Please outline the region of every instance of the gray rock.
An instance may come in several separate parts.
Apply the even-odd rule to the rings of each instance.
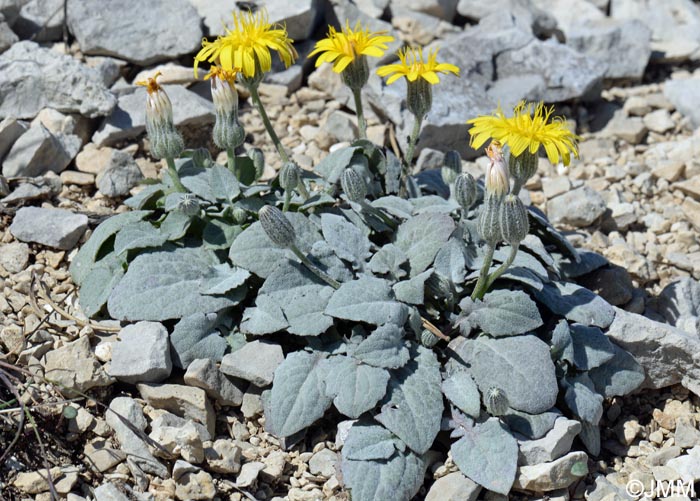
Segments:
[[[545,90],[539,94],[524,96],[529,100],[534,101],[557,102],[577,98],[589,99],[598,96],[605,70],[598,62],[591,58],[581,54],[569,47],[558,43],[553,39],[542,41],[535,39],[521,48],[507,51],[496,56],[496,67],[497,75],[501,78],[514,76],[537,75],[541,76],[545,84]]]
[[[520,441],[519,446],[519,465],[536,465],[540,463],[550,462],[560,457],[569,452],[574,439],[581,431],[581,424],[577,421],[561,417],[556,420],[553,428],[542,438],[535,440]]]
[[[239,487],[248,487],[252,485],[257,479],[260,472],[267,466],[263,463],[258,461],[245,463],[242,467],[239,475],[237,478],[236,485]]]
[[[15,142],[27,129],[27,127],[24,123],[20,122],[13,118],[9,117],[4,119],[0,122],[0,161],[2,160]]]
[[[645,370],[647,377],[644,387],[661,388],[680,383],[695,393],[700,395],[700,339],[685,332],[663,323],[657,322],[640,315],[632,313],[616,308],[615,319],[606,334],[621,347],[632,354]]]
[[[431,487],[426,496],[425,501],[475,501],[481,490],[481,486],[477,484],[459,472],[454,472],[436,480]]]
[[[259,387],[264,387],[272,383],[275,370],[283,361],[284,357],[282,349],[278,344],[267,343],[256,340],[245,345],[237,351],[228,354],[223,357],[221,364],[221,371],[225,374],[249,381]]]
[[[204,425],[194,421],[176,415],[167,411],[162,411],[151,423],[151,428],[154,429],[162,427],[169,427],[182,428],[188,423],[192,423],[197,430],[202,442],[210,441],[212,438],[210,433]]]
[[[458,0],[392,0],[392,6],[400,7],[417,11],[423,13],[448,21],[452,21],[457,11]]]
[[[556,20],[549,14],[536,7],[531,0],[493,0],[486,2],[482,0],[459,0],[457,7],[458,13],[468,19],[479,21],[492,15],[512,18],[520,28],[526,31],[534,31],[539,32],[543,30],[550,31],[554,29],[556,25]]]
[[[690,449],[700,445],[700,431],[686,418],[677,420],[674,436],[675,444],[676,445],[684,449]]]
[[[694,127],[700,126],[700,79],[691,78],[689,79],[667,80],[664,84],[664,95],[676,108],[679,112],[690,119]]]
[[[0,13],[4,18],[10,25],[15,22],[19,14],[20,9],[22,4],[22,0],[0,0]]]
[[[373,18],[380,18],[384,13],[389,5],[389,0],[356,0],[354,3],[362,12],[369,16]]]
[[[354,141],[358,134],[357,121],[356,117],[340,110],[336,110],[331,113],[321,127],[321,130],[339,142],[345,141],[350,142]]]
[[[18,273],[25,269],[29,260],[29,248],[27,244],[18,242],[13,242],[5,244],[0,244],[0,264],[8,273]]]
[[[310,37],[316,28],[318,23],[321,12],[321,0],[301,0],[290,2],[287,0],[265,0],[264,3],[268,11],[269,19],[272,23],[277,23],[285,25],[290,38],[296,41],[304,40]]]
[[[668,461],[667,465],[678,473],[683,481],[692,484],[700,480],[700,446],[697,446],[688,451],[686,455],[675,458]]]
[[[147,384],[141,383],[136,386],[143,399],[155,408],[166,410],[182,417],[192,419],[204,425],[211,436],[215,435],[215,417],[214,410],[206,395],[205,391],[201,389],[177,384]]]
[[[15,43],[19,41],[19,37],[15,33],[9,26],[6,22],[0,22],[0,53],[5,52],[9,48]]]
[[[337,453],[328,449],[322,449],[322,450],[314,454],[309,461],[309,471],[314,475],[318,475],[327,478],[329,478],[335,474],[339,459]]]
[[[243,400],[243,392],[221,372],[214,361],[209,359],[196,359],[188,366],[187,371],[184,376],[184,381],[188,385],[204,389],[208,396],[218,401],[221,405],[234,406],[240,406]]]
[[[41,47],[33,42],[23,41],[15,44],[8,50],[0,55],[0,117],[32,118],[45,108],[52,108],[62,112],[77,113],[91,118],[108,115],[116,104],[116,99],[105,86],[98,72],[84,65],[72,57]]]
[[[540,492],[547,492],[568,487],[581,478],[587,475],[588,471],[587,465],[588,457],[585,452],[572,452],[554,461],[531,466],[523,466],[519,467],[513,487],[517,489]]]
[[[176,484],[175,495],[177,499],[184,500],[206,500],[213,499],[216,495],[217,491],[213,483],[213,479],[209,473],[194,466],[182,460],[178,460],[173,468],[173,479]]]
[[[122,60],[105,56],[89,56],[85,58],[86,65],[98,71],[102,77],[105,86],[110,87],[119,79],[122,70],[127,63]],[[148,76],[152,76],[151,72]],[[134,79],[138,81],[142,79]]]
[[[51,174],[44,177],[24,178],[22,182],[8,195],[3,198],[0,202],[7,204],[16,204],[22,202],[45,199],[49,199],[56,195],[60,194],[63,184],[60,178],[52,173],[48,173]]]
[[[233,440],[221,439],[217,439],[212,445],[204,450],[205,456],[209,469],[215,472],[225,474],[237,474],[241,468],[241,457],[242,449]]]
[[[637,217],[634,206],[633,204],[624,202],[624,203],[613,202],[608,204],[608,208],[611,210],[610,217],[606,222],[609,222],[614,230],[622,231],[626,230],[637,221]]]
[[[633,145],[640,144],[648,132],[642,118],[638,117],[627,117],[622,110],[614,113],[613,118],[609,121],[602,132],[605,137],[617,138],[622,139]]]
[[[19,137],[9,152],[2,166],[3,175],[10,177],[19,176],[25,176],[30,177],[43,175],[49,172],[59,173],[64,170],[77,154],[83,142],[78,136],[70,134],[54,134],[42,124],[35,124],[30,127],[28,131]]]
[[[13,236],[18,240],[25,242],[35,242],[50,247],[65,250],[69,250],[73,248],[87,228],[88,218],[82,214],[75,214],[70,211],[61,209],[30,207],[22,207],[16,214],[10,229]]]
[[[151,0],[146,7],[140,0],[112,0],[106,3],[101,0],[69,0],[67,8],[68,26],[80,45],[81,50],[84,54],[114,56],[144,66],[163,60],[171,59],[194,52],[200,46],[202,35],[196,11],[187,0]],[[124,26],[128,26],[129,36],[124,36]]]
[[[587,0],[532,0],[533,5],[542,11],[547,12],[555,20],[557,29],[561,31],[568,43],[571,37],[572,32],[578,27],[604,18],[605,16],[600,10]]]
[[[92,141],[98,146],[112,145],[122,141],[135,138],[145,131],[145,120],[146,90],[140,86],[131,93],[121,95],[114,111],[102,124],[92,137]],[[173,117],[175,125],[181,127],[206,125],[214,122],[213,104],[207,100],[181,86],[163,85],[173,105]]]
[[[107,482],[97,487],[94,491],[95,501],[130,501],[127,495],[121,491],[113,484],[109,482]]]
[[[43,362],[46,377],[61,384],[61,391],[67,395],[73,395],[75,391],[84,392],[92,388],[109,386],[113,381],[104,370],[92,351],[87,337],[82,337],[77,340],[66,344],[60,348],[51,350],[47,353]]]
[[[144,382],[159,382],[168,377],[172,369],[168,331],[162,324],[155,322],[147,322],[143,321],[125,327],[118,333],[118,341],[112,345],[112,360],[108,371],[110,375],[122,381],[131,383]]]
[[[567,45],[605,65],[605,78],[612,79],[627,79],[640,80],[643,75],[651,54],[650,42],[651,32],[646,25],[636,20],[619,20],[607,18],[602,18],[581,23],[576,22],[567,33]],[[580,11],[570,11],[576,16],[580,16]],[[603,14],[594,8],[598,13]]]
[[[652,32],[651,42],[652,58],[659,61],[668,62],[677,62],[689,59],[697,61],[700,57],[700,7],[691,0],[668,0],[661,2],[654,0],[611,0],[610,7],[610,14],[613,19],[638,19],[649,27]]]
[[[659,109],[645,115],[643,118],[644,125],[650,130],[659,133],[664,133],[675,128],[675,122],[672,118],[668,110],[664,109]]]
[[[427,170],[441,168],[443,165],[445,153],[441,151],[428,148],[421,149],[421,151],[416,162],[415,171],[420,172]]]
[[[140,405],[133,399],[129,397],[117,397],[112,400],[109,406],[110,412],[106,412],[105,418],[107,423],[114,431],[122,450],[143,470],[163,478],[168,477],[168,469],[152,455],[147,444],[133,429],[143,432],[146,428],[147,422]]]
[[[23,39],[31,39],[36,42],[41,42],[56,41],[61,39],[63,33],[64,19],[64,0],[30,0],[23,4],[16,20],[12,26],[13,30]]]
[[[583,186],[547,201],[547,214],[552,224],[564,224],[576,227],[584,227],[589,226],[595,222],[599,217],[603,215],[606,209],[606,204],[600,194],[587,186]]]
[[[700,282],[691,278],[682,278],[667,285],[658,297],[658,302],[657,309],[671,325],[678,326],[678,321],[683,317],[696,317],[700,316]],[[700,337],[700,333],[696,334]]]
[[[202,463],[204,459],[204,451],[202,438],[197,428],[194,423],[187,421],[181,426],[152,426],[152,430],[149,437],[164,448],[168,454],[158,448],[154,449],[154,454],[168,458],[169,454],[181,456],[184,460],[194,464]]]
[[[10,193],[10,188],[9,183],[5,177],[1,175],[0,176],[0,196],[5,197]]]
[[[261,394],[262,396],[263,389],[252,384],[251,383],[243,396],[243,399],[241,407],[241,411],[246,418],[250,419],[262,415],[264,411],[262,399]]]
[[[110,197],[116,197],[128,195],[131,189],[139,183],[144,177],[135,160],[130,154],[119,150],[113,150],[107,168],[98,174],[96,181],[97,189],[104,195]]]
[[[635,289],[628,272],[624,268],[617,266],[601,268],[581,277],[577,280],[579,284],[593,291],[614,306],[621,306],[632,300]]]

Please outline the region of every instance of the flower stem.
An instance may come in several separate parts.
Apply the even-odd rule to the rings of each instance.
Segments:
[[[404,168],[402,174],[402,189],[407,191],[407,180],[410,174],[410,172],[416,145],[424,116],[414,116],[414,123],[412,132],[409,138],[409,143],[407,152],[404,158]]]
[[[292,196],[292,190],[288,188],[286,190],[285,188],[283,208],[282,210],[283,212],[287,212],[288,211]]]
[[[475,286],[471,296],[472,301],[478,299],[482,299],[486,291],[486,285],[488,276],[488,272],[492,263],[495,249],[495,245],[487,244],[486,253],[477,283]]]
[[[237,159],[233,148],[227,148],[227,162],[228,168],[238,179],[240,176],[237,167]]]
[[[178,192],[186,192],[188,191],[181,182],[174,161],[173,157],[166,157],[166,161],[168,166],[168,172],[173,182],[174,186]]]
[[[329,276],[317,267],[299,250],[297,246],[293,244],[290,248],[292,251],[309,270],[313,273],[320,279],[335,289],[340,288],[340,283],[335,280]]]
[[[359,138],[362,139],[367,139],[367,131],[366,133],[367,126],[363,111],[363,108],[361,96],[361,88],[357,87],[358,88],[352,88],[358,122]]]
[[[519,248],[519,243],[511,247],[510,253],[506,261],[489,276],[485,288],[485,293],[493,284],[508,268],[513,262],[515,258]]]
[[[281,158],[283,163],[290,161],[289,157],[286,152],[270,121],[260,98],[258,91],[258,84],[248,85],[248,87],[252,100],[260,114],[264,125],[278,152]]]

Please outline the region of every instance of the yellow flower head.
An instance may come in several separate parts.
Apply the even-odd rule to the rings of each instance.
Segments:
[[[467,122],[473,126],[469,131],[470,135],[470,145],[475,149],[479,148],[489,139],[494,139],[510,146],[511,155],[520,156],[526,149],[532,154],[536,154],[542,145],[550,161],[554,165],[560,161],[569,166],[571,154],[578,158],[577,141],[578,137],[567,128],[565,121],[562,117],[555,117],[549,121],[555,107],[546,108],[542,102],[536,105],[522,101],[514,108],[514,116],[509,118],[505,116],[500,106],[492,116],[482,116],[472,119]]]
[[[146,89],[149,95],[153,94],[161,90],[161,86],[157,83],[157,79],[162,73],[158,70],[153,77],[150,77],[146,80],[142,80],[135,82],[135,85],[142,86],[146,87]]]
[[[431,51],[428,55],[428,60],[424,60],[422,48],[406,48],[398,52],[400,63],[386,65],[381,67],[377,70],[377,74],[382,77],[389,76],[386,84],[391,84],[401,77],[405,77],[410,82],[416,81],[419,77],[431,84],[435,84],[439,83],[438,73],[452,73],[459,76],[459,67],[448,63],[437,63],[437,56],[438,49]]]
[[[394,37],[387,35],[385,31],[377,32],[371,32],[367,29],[363,29],[359,21],[353,30],[346,20],[346,27],[338,33],[333,26],[329,26],[328,36],[316,43],[315,48],[309,55],[321,54],[316,61],[316,67],[326,62],[333,62],[333,70],[337,73],[343,72],[347,66],[361,56],[381,57],[387,48],[386,44],[393,41]]]
[[[293,40],[289,38],[285,27],[269,24],[266,10],[262,9],[255,13],[249,12],[233,12],[233,29],[226,29],[226,35],[220,36],[212,43],[203,38],[202,48],[196,56],[194,65],[195,75],[199,63],[205,61],[218,64],[222,69],[232,71],[237,68],[245,77],[254,77],[258,71],[264,73],[271,70],[272,61],[270,49],[275,50],[287,68],[297,59],[297,53],[292,44]]]

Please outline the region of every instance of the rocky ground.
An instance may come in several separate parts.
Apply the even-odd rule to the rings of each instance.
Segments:
[[[159,324],[139,324],[136,337],[110,323],[92,324],[76,309],[76,289],[67,270],[72,257],[103,217],[126,210],[122,200],[140,189],[140,180],[158,176],[163,166],[151,158],[144,132],[144,91],[132,84],[159,69],[175,109],[175,120],[190,146],[206,145],[213,120],[208,84],[195,79],[190,64],[203,34],[217,33],[232,4],[199,0],[152,0],[147,9],[135,0],[114,0],[124,24],[118,29],[97,23],[95,14],[105,7],[101,0],[68,1],[65,23],[62,0],[0,0],[0,198],[0,399],[0,452],[13,445],[0,468],[0,493],[7,499],[51,499],[53,488],[60,498],[110,500],[135,499],[345,499],[335,467],[344,434],[329,419],[291,448],[265,432],[259,392],[270,383],[278,354],[229,354],[220,367],[202,361],[161,385],[139,383],[170,369],[166,330]],[[590,474],[582,481],[543,495],[514,494],[512,499],[633,499],[624,492],[627,481],[700,480],[700,381],[698,351],[700,332],[700,78],[700,4],[689,0],[663,2],[626,0],[501,0],[497,1],[369,0],[329,5],[310,0],[298,2],[268,2],[273,20],[285,21],[302,58],[290,69],[277,68],[260,90],[281,139],[303,168],[312,168],[324,155],[355,138],[356,126],[348,96],[328,66],[315,70],[304,58],[323,31],[323,18],[359,20],[393,33],[399,43],[440,44],[442,57],[462,68],[461,80],[445,78],[435,90],[435,105],[422,134],[417,169],[439,168],[445,150],[457,147],[465,158],[464,169],[482,177],[486,159],[468,147],[465,119],[526,98],[554,103],[581,135],[580,158],[567,170],[542,160],[526,194],[577,246],[599,252],[612,264],[582,278],[580,282],[620,308],[658,322],[636,326],[658,334],[658,352],[645,343],[645,367],[658,387],[606,403],[602,456],[589,461]],[[373,76],[368,87],[370,139],[398,150],[405,147],[409,120],[402,104],[403,87],[385,87]],[[496,499],[462,476],[449,458],[432,465],[419,499]],[[248,144],[264,148],[270,176],[278,165],[261,120],[242,94],[242,117]],[[542,492],[559,480],[553,468],[521,472],[522,484],[535,477]],[[578,432],[564,428],[537,445],[549,455]],[[130,352],[148,347],[155,353],[147,368],[129,368]],[[13,444],[22,407],[27,410],[25,428]],[[664,374],[668,367],[684,366],[680,374]]]

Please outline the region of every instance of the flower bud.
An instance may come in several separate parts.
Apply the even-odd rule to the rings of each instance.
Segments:
[[[145,86],[147,91],[146,114],[146,129],[151,143],[150,147],[152,155],[156,158],[174,158],[179,156],[184,149],[184,142],[181,136],[174,126],[172,105],[165,91],[156,81],[159,71],[155,76],[144,81],[135,82],[138,85]]]
[[[188,193],[183,195],[178,203],[178,209],[186,215],[189,216],[194,216],[198,214],[200,209],[200,201],[192,194]]]
[[[491,387],[485,393],[484,397],[486,409],[492,416],[496,417],[501,416],[507,413],[509,408],[509,402],[506,393],[501,389],[497,387]]]
[[[458,175],[454,182],[454,197],[457,202],[463,209],[468,210],[473,205],[476,200],[478,195],[476,182],[472,175],[468,173],[463,173]]]
[[[192,152],[192,160],[195,166],[204,168],[208,168],[214,166],[214,162],[208,149],[204,148],[198,148]]]
[[[295,162],[290,161],[285,163],[279,171],[279,182],[281,187],[286,190],[294,190],[298,186],[301,181],[301,174],[300,169]]]
[[[413,82],[407,80],[407,105],[410,112],[416,117],[423,118],[430,111],[432,104],[432,85],[424,79],[419,77]]]
[[[477,222],[477,230],[482,239],[489,245],[494,246],[501,240],[502,236],[499,215],[501,203],[501,199],[492,195],[487,195],[482,205]]]
[[[445,299],[450,303],[454,302],[456,291],[452,281],[440,273],[434,271],[430,276],[425,283],[427,291],[432,296]]]
[[[273,206],[268,205],[261,208],[258,213],[260,222],[269,239],[278,247],[289,248],[295,243],[295,232],[293,226],[286,217],[280,210]]]
[[[437,344],[439,340],[437,336],[428,329],[424,329],[421,334],[421,338],[420,340],[422,345],[431,348]]]
[[[485,183],[487,191],[491,194],[501,198],[510,191],[510,185],[508,171],[503,156],[500,145],[497,141],[493,141],[487,149],[487,154],[491,161],[487,171]]]
[[[260,179],[264,172],[265,163],[264,158],[264,152],[259,148],[256,147],[249,149],[247,153],[250,159],[252,160],[255,171],[255,176],[256,180]]]
[[[446,185],[450,185],[455,182],[456,178],[462,172],[461,158],[458,152],[454,150],[451,150],[446,153],[441,171],[442,178]]]
[[[511,194],[506,196],[502,204],[501,204],[499,217],[503,241],[513,246],[517,245],[526,237],[529,232],[529,223],[527,210],[522,202],[517,196]]]
[[[248,215],[247,211],[239,205],[235,205],[232,207],[231,216],[235,223],[240,225],[245,223],[247,221]]]
[[[346,168],[343,172],[340,179],[342,188],[348,199],[353,202],[359,203],[365,200],[367,193],[367,189],[364,181],[360,175],[352,168]]]
[[[536,154],[531,153],[527,149],[517,157],[511,153],[509,160],[509,172],[514,179],[518,180],[521,185],[525,183],[529,179],[537,172],[538,159]]]

